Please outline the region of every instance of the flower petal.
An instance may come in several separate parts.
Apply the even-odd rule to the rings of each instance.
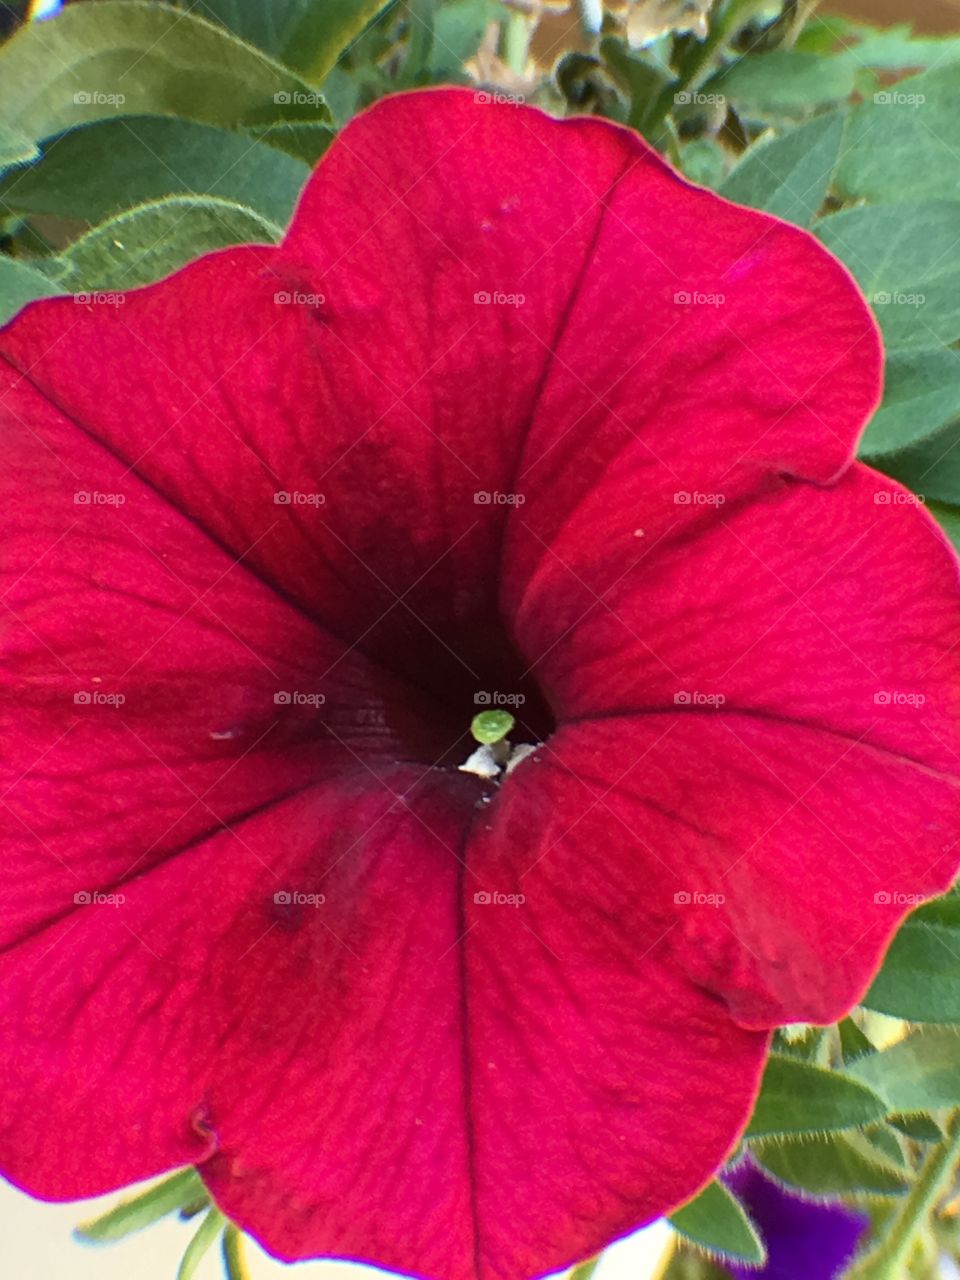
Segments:
[[[359,759],[392,758],[413,748],[430,762],[463,733],[463,725],[435,726],[436,707],[308,619],[155,493],[145,482],[30,389],[19,386],[0,402],[5,461],[0,506],[0,613],[3,629],[0,789],[2,793],[5,876],[0,895],[0,946],[69,908],[74,893],[114,887],[227,823],[316,781],[360,768]]]
[[[0,1125],[6,1169],[38,1194],[66,1197],[196,1159],[226,1211],[282,1257],[341,1253],[448,1280],[507,1279],[560,1268],[696,1192],[730,1148],[748,1115],[772,1023],[837,1012],[859,994],[900,910],[866,897],[901,873],[923,894],[944,884],[956,858],[935,847],[956,819],[952,775],[956,567],[920,517],[891,506],[885,532],[860,540],[872,478],[858,470],[828,491],[845,467],[879,390],[877,330],[846,272],[805,233],[689,186],[632,134],[599,121],[559,122],[448,90],[385,101],[345,130],[318,168],[283,246],[219,253],[124,299],[38,303],[0,335],[9,380],[0,388],[8,485],[30,484],[39,508],[27,532],[2,513],[12,679],[26,690],[27,722],[5,767],[16,873],[3,915]],[[526,664],[542,675],[562,728],[512,772],[489,807],[474,778],[395,762],[439,758],[481,679],[507,690]],[[921,742],[904,703],[875,727],[856,659],[932,699]],[[74,679],[123,680],[135,671],[125,725],[99,704],[74,728],[66,718]],[[298,709],[273,728],[271,692],[334,670],[334,700],[322,716]],[[701,684],[730,673],[729,713],[709,719],[676,711],[674,675]],[[728,501],[726,521],[691,500],[674,536],[677,492],[702,491]],[[645,520],[659,551],[650,566],[626,552]],[[76,515],[70,490],[130,497]],[[108,890],[125,902],[74,901],[74,887]],[[841,549],[849,562],[839,576],[821,561]],[[67,1151],[51,1148],[49,1131],[71,1133]],[[817,680],[792,678],[816,654]],[[810,625],[795,598],[816,602]]]
[[[19,1185],[50,1198],[71,1198],[194,1159],[225,1211],[280,1257],[346,1256],[446,1280],[532,1275],[560,1268],[694,1193],[729,1149],[756,1089],[768,1037],[734,1027],[718,1003],[692,986],[659,954],[636,963],[641,947],[658,948],[659,922],[640,908],[624,931],[602,858],[581,888],[541,876],[523,904],[507,906],[498,895],[527,889],[515,859],[517,823],[542,822],[569,798],[565,777],[553,770],[534,791],[515,789],[493,836],[466,845],[475,787],[460,777],[391,768],[308,790],[239,823],[124,884],[123,901],[87,903],[0,957],[0,1041],[4,1046],[0,1118],[7,1171]],[[69,1144],[50,1144],[49,1132],[70,1131]]]
[[[452,804],[465,779],[428,780],[421,790],[416,818],[400,799],[415,786],[423,770],[395,768],[313,788],[238,822],[126,882],[113,900],[93,898],[0,957],[4,1088],[0,1094],[6,1168],[18,1183],[51,1199],[87,1194],[216,1152],[217,1187],[230,1181],[243,1200],[242,1163],[272,1169],[278,1189],[266,1192],[256,1227],[276,1246],[290,1238],[280,1219],[296,1220],[311,1205],[320,1220],[331,1212],[327,1201],[344,1179],[363,1178],[363,1167],[333,1135],[337,1126],[369,1155],[370,1127],[383,1125],[389,1100],[399,1107],[393,1138],[397,1151],[415,1143],[413,1107],[428,1115],[424,1090],[435,1089],[428,1127],[421,1146],[450,1145],[444,1156],[453,1170],[463,1162],[459,1003],[444,985],[456,980],[456,964],[437,965],[459,935],[454,885],[460,862],[445,842],[470,807]],[[285,1207],[278,1184],[302,1174],[308,1181]],[[261,1118],[255,1145],[240,1153],[234,1144]],[[328,1220],[327,1235],[310,1241],[317,1252],[338,1242]],[[463,1175],[448,1179],[452,1197],[466,1194]],[[361,1206],[344,1188],[342,1217]],[[320,1171],[308,1176],[301,1166],[315,1157]],[[369,1052],[381,1035],[392,1052]],[[69,1144],[50,1142],[55,1132],[70,1133]],[[445,1063],[446,1080],[432,1075],[436,1062]],[[405,1248],[406,1231],[396,1232],[396,1248]],[[356,1238],[369,1229],[373,1205]]]
[[[628,485],[601,486],[578,528],[569,528],[522,597],[516,618],[520,644],[558,708],[558,719],[584,733],[583,753],[567,767],[618,806],[619,821],[672,870],[675,891],[726,896],[723,909],[677,913],[677,956],[697,982],[721,996],[744,1026],[771,1026],[788,1021],[832,1021],[863,994],[899,921],[924,897],[946,889],[956,873],[960,775],[960,623],[957,616],[957,563],[942,534],[901,487],[857,465],[831,490],[772,479],[747,502],[703,509],[683,506],[648,558],[624,570],[622,557],[605,552],[635,519]],[[662,495],[652,494],[650,525],[662,518]]]
[[[254,247],[212,255],[115,305],[100,294],[84,306],[62,299],[31,307],[0,337],[0,351],[29,382],[229,551],[347,642],[362,636],[365,650],[409,678],[427,671],[433,689],[475,691],[489,652],[501,547],[515,574],[534,572],[544,547],[511,537],[516,507],[547,544],[619,454],[635,453],[683,488],[683,472],[704,459],[730,470],[731,491],[770,469],[826,480],[844,466],[879,390],[879,341],[872,320],[847,273],[805,232],[735,206],[682,180],[635,134],[599,121],[558,122],[532,110],[478,101],[456,89],[396,96],[375,106],[347,128],[322,161],[281,248]]]
[[[760,1230],[768,1250],[768,1261],[761,1269],[729,1263],[725,1267],[736,1280],[834,1280],[843,1275],[869,1225],[868,1213],[840,1202],[816,1203],[791,1192],[777,1183],[747,1157],[724,1175],[724,1180],[744,1204]]]

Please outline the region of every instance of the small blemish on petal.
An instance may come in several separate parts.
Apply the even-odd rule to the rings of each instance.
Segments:
[[[762,265],[767,260],[768,254],[766,250],[759,250],[752,253],[746,254],[724,272],[723,280],[736,281],[741,279]]]
[[[206,1103],[202,1103],[193,1109],[189,1118],[189,1124],[192,1131],[208,1145],[201,1159],[207,1159],[219,1149],[219,1140],[210,1118],[209,1108]]]

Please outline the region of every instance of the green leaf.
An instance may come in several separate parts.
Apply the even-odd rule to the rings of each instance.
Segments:
[[[21,262],[4,255],[0,255],[0,323],[5,323],[30,301],[64,292],[51,279]]]
[[[889,1164],[857,1135],[822,1134],[784,1141],[767,1141],[749,1144],[751,1153],[758,1163],[781,1182],[810,1196],[825,1199],[851,1195],[900,1195],[907,1189],[907,1180],[903,1174]]]
[[[844,38],[854,25],[836,14],[832,14],[825,20],[813,14],[805,22],[795,39],[792,47],[803,52],[826,56],[837,56],[841,43],[845,43]]]
[[[794,118],[813,113],[818,107],[838,103],[850,97],[855,87],[856,67],[846,60],[782,49],[767,53],[744,57],[710,80],[704,87],[704,92],[721,94],[735,105],[738,113],[752,118],[783,117]]]
[[[873,306],[889,349],[928,349],[960,338],[960,261],[955,252],[960,226],[960,201],[935,200],[912,203],[887,204],[841,211],[822,220],[813,228],[825,245],[849,266]]]
[[[860,445],[861,456],[872,457],[902,450],[933,434],[960,416],[960,354],[948,347],[925,351],[891,353],[887,362],[883,403],[869,424]]]
[[[960,41],[954,36],[937,37],[915,36],[909,24],[904,23],[881,29],[864,26],[855,26],[850,29],[858,38],[849,55],[862,64],[881,70],[898,70],[919,69],[935,65],[940,66],[960,60]]]
[[[177,1272],[177,1280],[194,1280],[198,1268],[203,1258],[225,1227],[227,1219],[216,1207],[212,1207],[204,1217],[197,1231],[189,1243]]]
[[[329,114],[316,90],[287,68],[240,41],[223,28],[164,4],[133,0],[98,0],[68,7],[53,20],[26,25],[0,49],[0,119],[30,139],[42,139],[82,123],[119,116],[170,114],[228,128],[287,119],[329,122]]]
[[[932,515],[947,537],[955,552],[960,553],[960,509],[943,505],[937,502],[928,502],[927,507],[928,512]]]
[[[842,1020],[838,1027],[842,1057],[845,1065],[863,1054],[875,1052],[875,1047],[863,1031],[851,1018],[847,1017]]]
[[[10,128],[4,123],[0,123],[0,169],[31,160],[37,155],[37,148],[33,140],[19,131]]]
[[[901,453],[877,458],[875,464],[914,493],[922,495],[931,511],[935,502],[960,507],[960,431],[955,423],[940,433]],[[956,520],[938,518],[956,547]]]
[[[668,1220],[673,1228],[685,1239],[715,1257],[760,1265],[766,1261],[766,1251],[756,1230],[739,1201],[719,1181],[713,1181],[692,1200],[669,1216]]]
[[[405,52],[402,65],[399,69],[397,83],[401,88],[410,88],[429,81],[427,67],[434,43],[434,18],[439,7],[438,0],[405,0],[403,7],[406,24]]]
[[[890,1111],[909,1113],[934,1111],[940,1108],[960,1106],[960,1036],[948,1029],[929,1028],[915,1033],[885,1050],[859,1059],[848,1068],[848,1073],[883,1097]]]
[[[889,1117],[890,1124],[912,1140],[924,1143],[939,1143],[943,1141],[944,1136],[943,1132],[934,1120],[930,1116],[923,1113],[918,1113],[911,1115],[904,1115],[894,1114]]]
[[[284,152],[312,168],[329,146],[337,132],[332,125],[307,122],[279,122],[269,125],[250,126],[244,129],[244,133],[255,139]]]
[[[880,70],[898,71],[917,70],[934,65],[941,65],[960,58],[960,40],[951,36],[939,37],[915,36],[909,24],[903,23],[879,29],[847,21],[833,14],[826,19],[812,18],[797,41],[797,47],[808,51],[849,57],[852,61]],[[835,52],[838,38],[850,49],[849,54],[840,55]]]
[[[434,37],[427,68],[434,80],[460,79],[463,75],[462,64],[477,52],[484,34],[490,22],[503,19],[504,11],[499,0],[450,0],[439,7],[434,18]]]
[[[960,159],[955,138],[955,125],[960,112],[960,78],[955,67],[938,67],[882,91],[894,99],[875,101],[871,99],[854,109],[849,117],[836,178],[837,189],[846,198],[873,201],[909,201],[941,197],[956,197],[960,188]]]
[[[772,1049],[778,1056],[797,1058],[817,1064],[821,1056],[826,1057],[825,1051],[827,1044],[823,1028],[804,1023],[781,1026],[775,1034]]]
[[[863,1138],[870,1148],[874,1149],[886,1162],[895,1167],[907,1168],[907,1163],[901,1143],[901,1137],[888,1123],[879,1122],[872,1125],[866,1126],[862,1131]]]
[[[115,1241],[156,1222],[190,1202],[206,1195],[205,1187],[195,1169],[189,1168],[181,1171],[130,1200],[121,1203],[101,1217],[78,1227],[74,1233],[86,1240],[99,1243]]]
[[[871,1009],[915,1022],[960,1023],[960,928],[936,923],[915,914],[905,921],[894,938],[882,965],[862,1003]]]
[[[721,194],[736,202],[767,211],[802,226],[810,226],[824,202],[839,155],[844,119],[839,111],[820,116],[772,140],[763,138],[750,148],[719,189]]]
[[[956,886],[941,896],[929,900],[921,904],[911,915],[910,920],[922,920],[926,922],[952,928],[960,929],[960,887]]]
[[[260,4],[247,0],[170,0],[172,7],[194,12],[210,21],[220,24],[245,41],[281,60],[286,46],[291,40],[311,0],[261,0]]]
[[[925,499],[932,512],[934,503],[943,503],[949,506],[960,506],[960,423],[954,423],[900,453],[877,456],[873,464]],[[957,520],[949,515],[936,515],[956,546]]]
[[[773,1055],[768,1060],[760,1092],[746,1134],[748,1138],[839,1130],[861,1126],[882,1117],[886,1110],[883,1100],[861,1083],[842,1074],[826,1070],[800,1060]]]
[[[189,11],[199,7],[204,16],[224,25],[241,38],[273,55],[288,65],[309,75],[317,84],[334,64],[340,54],[381,10],[387,7],[388,0],[260,0],[201,0],[198,7],[195,0],[174,0],[176,6]]]
[[[630,50],[624,41],[609,37],[600,42],[600,52],[605,65],[613,77],[622,87],[629,101],[626,123],[654,141],[658,140],[660,119],[665,105],[670,105],[670,98],[664,99],[664,95],[670,86],[679,82],[670,70],[640,52]]]
[[[697,184],[716,190],[723,182],[726,163],[724,149],[710,138],[702,137],[687,143],[681,148],[679,155],[680,167],[685,176]]]
[[[200,199],[180,196],[145,204],[104,223],[74,242],[60,257],[62,284],[72,291],[118,291],[149,283],[166,275],[205,252],[241,243],[269,243],[280,237],[281,229],[242,205],[210,197]]]
[[[349,47],[380,12],[386,8],[385,0],[325,0],[321,6],[313,0],[301,0],[305,10],[304,17],[285,48],[285,60],[317,83],[327,74],[343,51]]]
[[[272,147],[255,144],[242,135],[189,121],[154,117],[130,117],[91,123],[45,141],[43,157],[28,168],[16,170],[0,179],[0,212],[52,214],[97,223],[135,205],[174,194],[217,196],[249,207],[273,223],[284,225],[309,174],[309,167]]]

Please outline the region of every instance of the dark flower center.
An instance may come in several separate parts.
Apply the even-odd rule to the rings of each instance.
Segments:
[[[435,721],[438,745],[446,739],[449,745],[441,750],[439,762],[444,765],[459,764],[476,744],[470,735],[470,723],[479,711],[499,709],[509,711],[516,721],[509,740],[514,744],[545,742],[556,729],[556,721],[553,711],[530,666],[517,651],[504,625],[497,620],[485,626],[473,625],[465,635],[457,629],[442,637],[441,644],[449,647],[446,662],[440,663],[432,645],[426,649],[422,661],[407,675],[428,697],[427,715]]]
[[[470,724],[480,711],[508,711],[516,720],[508,739],[512,746],[544,743],[557,728],[548,694],[540,687],[532,661],[520,653],[503,618],[491,600],[495,594],[486,583],[452,591],[450,581],[433,581],[393,602],[386,596],[358,598],[357,614],[330,630],[346,646],[342,657],[317,672],[315,697],[285,690],[278,714],[285,740],[302,746],[318,738],[342,743],[351,768],[360,760],[397,760],[457,769],[477,746]],[[358,677],[350,662],[359,657],[366,674]]]

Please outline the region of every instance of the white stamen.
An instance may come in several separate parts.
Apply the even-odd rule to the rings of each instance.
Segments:
[[[474,774],[479,777],[488,780],[495,779],[499,775],[500,767],[489,745],[484,744],[478,747],[470,756],[465,763],[458,766],[460,771]]]

